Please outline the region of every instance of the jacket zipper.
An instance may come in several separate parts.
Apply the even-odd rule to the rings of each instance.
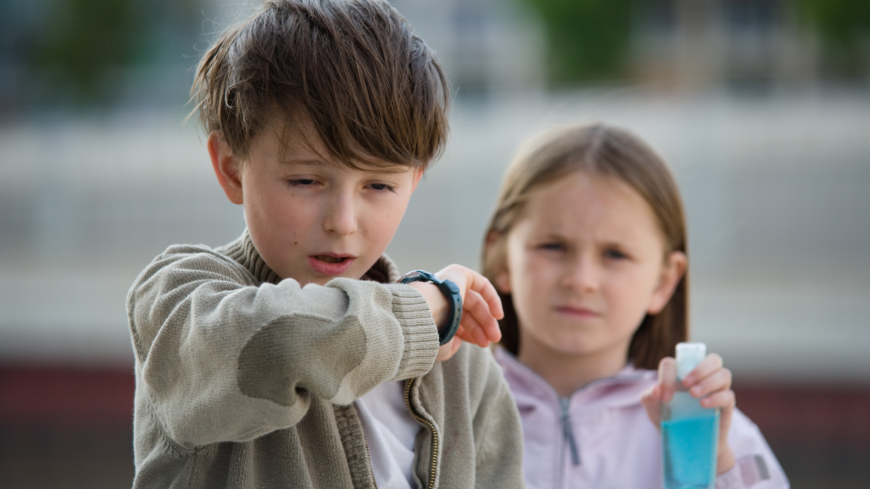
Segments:
[[[559,398],[559,402],[561,410],[561,422],[564,439],[568,442],[571,455],[571,461],[574,466],[580,466],[580,461],[579,454],[571,423],[569,409],[570,398]]]
[[[372,477],[372,481],[374,485],[375,489],[378,488],[374,472],[373,464],[371,458],[370,452],[367,440],[364,434],[364,439],[366,451],[368,459],[370,466]],[[357,417],[359,417],[359,414],[357,410]],[[355,411],[357,406],[354,406]]]
[[[412,386],[417,379],[413,378],[406,383],[405,396],[406,405],[409,412],[416,421],[429,427],[433,435],[431,464],[430,471],[430,478],[427,487],[428,489],[432,489],[434,486],[438,454],[438,447],[439,443],[438,434],[434,424],[417,414],[411,404],[410,397]]]
[[[377,483],[374,474],[373,463],[372,465],[371,457],[367,441],[366,439],[365,444],[366,450],[370,464],[370,466],[372,473],[372,481],[374,485],[375,489],[378,489]]]

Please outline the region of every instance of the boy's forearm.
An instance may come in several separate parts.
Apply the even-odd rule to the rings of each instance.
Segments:
[[[241,283],[231,265],[207,256],[174,262],[135,285],[130,295],[129,312],[142,378],[156,411],[174,440],[189,447],[213,442],[248,439],[295,424],[306,413],[310,395],[339,404],[348,404],[375,385],[393,379],[421,375],[431,368],[438,346],[438,338],[425,299],[405,286],[386,286],[370,282],[336,280],[327,287],[301,287],[293,281],[257,286]]]

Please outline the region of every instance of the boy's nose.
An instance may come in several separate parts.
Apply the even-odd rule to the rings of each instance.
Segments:
[[[346,235],[353,234],[357,229],[357,222],[354,201],[352,196],[339,193],[331,198],[323,222],[324,230],[330,233],[334,233],[340,235]]]

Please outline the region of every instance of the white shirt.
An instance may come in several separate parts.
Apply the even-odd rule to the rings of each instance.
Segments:
[[[405,402],[402,380],[382,383],[354,402],[360,417],[368,447],[375,479],[379,489],[410,489],[414,487],[412,472],[415,438],[421,427],[411,416]]]

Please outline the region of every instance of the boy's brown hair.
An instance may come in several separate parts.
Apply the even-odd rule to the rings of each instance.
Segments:
[[[258,13],[223,33],[200,61],[190,95],[206,132],[219,131],[237,157],[245,160],[252,140],[272,121],[284,122],[287,130],[309,121],[332,156],[357,169],[355,162],[400,164],[416,167],[424,166],[441,152],[447,137],[447,107],[449,90],[445,75],[427,45],[414,33],[405,19],[384,0],[268,0]]]
[[[685,219],[678,187],[666,164],[648,145],[626,130],[599,124],[572,126],[549,133],[533,144],[513,161],[505,176],[498,201],[487,231],[482,259],[484,275],[493,282],[506,265],[506,237],[520,216],[533,191],[578,171],[615,178],[629,185],[648,203],[657,219],[665,244],[665,257],[673,251],[687,252]],[[656,315],[647,314],[631,340],[627,358],[638,368],[656,369],[662,357],[674,355],[676,344],[688,338],[688,273],[682,277],[666,307]],[[519,324],[510,294],[499,293],[506,313],[500,324],[503,336],[501,344],[515,355],[519,350]]]

